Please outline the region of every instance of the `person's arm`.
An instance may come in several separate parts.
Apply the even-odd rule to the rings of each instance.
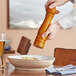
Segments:
[[[76,25],[76,8],[74,8],[71,12],[66,15],[64,17],[52,24],[51,24],[51,26],[48,27],[48,29],[42,34],[43,39],[45,37],[48,35],[47,39],[50,40],[50,39],[54,39],[55,36],[56,36],[57,32],[61,29],[61,26],[62,28],[66,29],[66,28],[69,28],[73,26]],[[48,2],[48,1],[53,1],[53,0],[48,0],[45,6],[46,9],[49,4],[51,6],[51,3],[53,4],[54,3],[55,4],[55,2]],[[56,0],[57,1],[59,2],[60,1],[60,4],[59,5],[62,5],[65,4],[65,1],[64,0]],[[58,6],[56,5],[51,8]],[[66,1],[67,2],[67,0]],[[55,0],[54,1],[55,1]],[[69,0],[68,0],[69,1]],[[62,2],[63,2],[63,3]],[[68,9],[67,10],[68,10]]]
[[[70,28],[75,25],[76,25],[76,8],[74,8],[69,14],[64,16],[63,18],[56,22],[52,24],[50,25],[52,26],[49,26],[45,33],[42,34],[42,36],[43,38],[47,36],[48,34],[47,40],[54,39],[57,33],[61,28],[62,27],[64,29]]]
[[[48,35],[47,39],[50,40],[50,39],[54,39],[57,33],[60,29],[62,27],[64,29],[70,28],[75,25],[76,25],[76,8],[74,8],[71,12],[63,17],[63,18],[52,24],[50,25],[52,26],[49,26],[45,33],[42,34],[42,36],[43,38],[47,36]]]
[[[58,20],[58,22],[61,26],[63,29],[71,28],[72,26],[76,25],[76,8],[74,8],[71,12],[62,18],[63,19]]]

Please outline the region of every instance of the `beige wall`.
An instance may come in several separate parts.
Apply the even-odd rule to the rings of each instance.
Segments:
[[[73,29],[63,30],[62,30],[59,32],[54,40],[47,41],[45,45],[44,49],[40,49],[33,47],[33,44],[30,49],[29,54],[41,54],[50,56],[53,55],[54,48],[58,47],[67,48],[71,48],[76,49],[76,27],[71,28]],[[28,30],[24,29],[20,30],[15,30],[17,29],[13,30],[7,29],[7,15],[6,11],[7,13],[6,7],[7,9],[6,1],[8,0],[0,0],[0,32],[6,32],[7,34],[7,39],[11,40],[11,45],[12,49],[15,49],[16,50],[20,41],[21,37],[21,36],[25,36],[31,39],[31,43],[33,43],[34,40],[37,32],[37,30]]]

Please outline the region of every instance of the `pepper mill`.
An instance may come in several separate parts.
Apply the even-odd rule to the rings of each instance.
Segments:
[[[48,6],[46,10],[46,15],[44,20],[41,26],[38,31],[36,38],[33,45],[36,47],[41,48],[43,48],[46,41],[47,36],[44,38],[42,38],[42,34],[46,31],[50,24],[54,15],[56,14],[56,8],[50,9]]]

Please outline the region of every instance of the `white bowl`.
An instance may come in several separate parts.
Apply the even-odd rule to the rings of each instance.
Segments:
[[[45,56],[41,55],[16,55],[12,56],[8,56],[8,59],[11,64],[14,65],[16,69],[25,70],[45,70],[45,68],[46,68],[53,64],[53,63],[55,59],[54,57]],[[39,59],[37,60],[33,60],[21,59],[23,57],[31,57],[29,58],[33,57]]]

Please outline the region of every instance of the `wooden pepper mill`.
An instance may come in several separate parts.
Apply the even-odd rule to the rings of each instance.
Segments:
[[[47,36],[44,38],[42,38],[42,34],[46,31],[50,24],[54,15],[56,14],[56,8],[50,9],[49,6],[46,10],[46,15],[44,20],[41,26],[38,31],[38,33],[35,40],[33,45],[39,48],[43,48],[46,40]]]

